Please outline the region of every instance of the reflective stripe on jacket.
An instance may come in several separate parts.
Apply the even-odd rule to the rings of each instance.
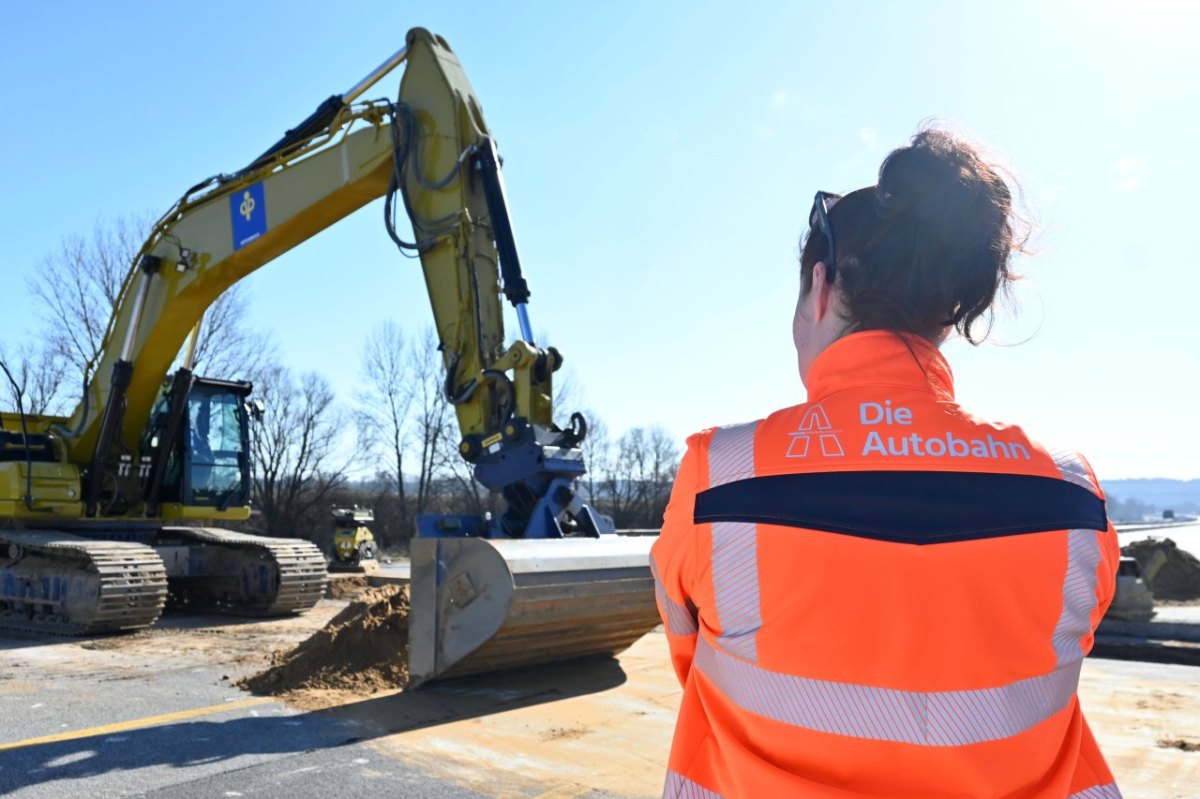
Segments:
[[[874,330],[844,337],[818,356],[809,375],[809,403],[784,409],[758,422],[701,432],[689,440],[651,562],[674,667],[685,687],[664,790],[667,797],[913,797],[1005,797],[1009,799],[1114,799],[1121,795],[1081,713],[1076,691],[1082,659],[1091,648],[1093,631],[1112,598],[1119,552],[1097,479],[1079,455],[1048,452],[1017,427],[983,422],[954,404],[951,370],[935,347],[925,341]]]

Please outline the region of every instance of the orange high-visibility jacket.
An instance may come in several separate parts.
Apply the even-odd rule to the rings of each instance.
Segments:
[[[870,330],[840,339],[817,357],[809,374],[809,401],[749,424],[706,431],[690,437],[651,562],[672,659],[684,689],[666,780],[666,797],[834,797],[1062,799],[1114,799],[1121,796],[1081,712],[1076,692],[1081,664],[1114,591],[1119,550],[1097,479],[1078,454],[1048,452],[1015,426],[983,422],[955,404],[950,369],[935,347],[923,339]]]

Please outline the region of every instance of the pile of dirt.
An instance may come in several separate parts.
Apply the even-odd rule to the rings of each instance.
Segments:
[[[1173,540],[1148,538],[1122,547],[1121,554],[1132,557],[1137,561],[1145,582],[1156,599],[1188,601],[1200,599],[1200,560],[1187,551],[1179,549]]]
[[[238,686],[257,694],[277,695],[308,691],[332,691],[366,695],[405,688],[408,680],[407,657],[409,595],[407,587],[390,586],[368,590],[336,616],[323,628],[295,647],[274,652],[270,668],[238,681]]]
[[[336,575],[330,575],[325,597],[332,599],[358,599],[370,587],[366,577],[359,575],[350,575],[346,576]]]

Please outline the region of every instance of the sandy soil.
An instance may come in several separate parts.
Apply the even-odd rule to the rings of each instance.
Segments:
[[[297,646],[280,649],[272,653],[270,667],[237,682],[238,686],[257,694],[283,697],[290,703],[308,710],[338,704],[344,696],[364,697],[405,688],[408,680],[407,657],[409,595],[407,587],[388,586],[364,591],[327,624]]]
[[[331,574],[326,593],[326,597],[332,599],[355,599],[370,587],[367,575],[351,575]]]
[[[1196,799],[1200,779],[1200,667],[1170,666],[1143,663],[1090,660],[1085,663],[1079,693],[1085,715],[1127,799]]]

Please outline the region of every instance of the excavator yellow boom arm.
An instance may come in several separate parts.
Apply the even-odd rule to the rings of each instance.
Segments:
[[[124,446],[134,449],[150,409],[173,362],[207,308],[232,284],[366,204],[386,194],[398,171],[394,156],[407,145],[409,179],[439,188],[422,190],[414,215],[430,224],[417,228],[422,260],[439,335],[448,357],[469,380],[503,354],[503,324],[494,286],[498,279],[497,254],[486,225],[487,211],[481,191],[461,164],[465,154],[489,137],[481,112],[459,63],[445,42],[418,28],[389,66],[407,58],[399,106],[386,100],[344,105],[325,128],[306,140],[265,157],[235,175],[216,178],[187,193],[156,225],[127,279],[85,398],[60,430],[74,462],[85,463],[96,447],[102,416],[113,387],[110,376],[117,360],[135,364],[125,398],[121,428]],[[464,432],[484,432],[482,403],[462,403],[458,407]],[[405,109],[399,124],[415,124],[416,130],[397,130],[397,107]],[[366,91],[361,84],[346,95]]]

